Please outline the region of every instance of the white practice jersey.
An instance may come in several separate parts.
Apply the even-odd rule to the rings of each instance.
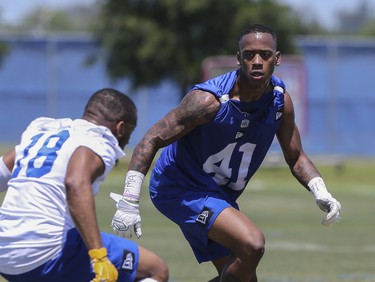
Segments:
[[[89,148],[101,157],[105,165],[105,172],[93,185],[94,195],[98,192],[100,182],[104,180],[115,164],[117,159],[125,155],[113,134],[105,127],[96,125],[81,119],[64,119],[36,118],[28,127],[22,136],[20,144],[16,146],[16,158],[14,167],[7,192],[0,210],[0,272],[8,274],[18,274],[26,272],[35,268],[58,255],[64,244],[67,231],[74,226],[67,205],[64,181],[68,163],[71,156],[78,146],[84,146]]]

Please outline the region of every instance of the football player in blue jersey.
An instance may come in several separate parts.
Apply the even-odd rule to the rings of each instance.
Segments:
[[[9,281],[56,281],[91,281],[95,282],[134,281],[168,281],[168,268],[165,262],[155,254],[132,241],[110,234],[99,232],[95,208],[94,195],[99,191],[99,184],[103,181],[114,166],[118,158],[126,156],[123,151],[137,123],[137,110],[132,100],[124,94],[114,89],[104,88],[93,94],[87,104],[82,118],[73,120],[68,118],[57,119],[42,117],[32,121],[22,135],[20,144],[0,158],[0,191],[7,190],[0,212],[0,273]]]
[[[112,225],[118,234],[129,236],[133,230],[139,238],[141,233],[138,207],[140,191],[143,180],[151,165],[156,153],[160,148],[164,148],[153,169],[150,181],[149,190],[152,201],[159,211],[178,225],[189,243],[198,262],[212,261],[219,275],[211,281],[257,281],[256,269],[264,253],[265,247],[264,235],[257,225],[240,211],[236,201],[253,175],[261,164],[276,134],[286,161],[295,177],[315,198],[317,204],[326,214],[322,222],[326,226],[340,219],[341,205],[327,190],[319,172],[302,148],[299,131],[295,123],[293,104],[284,84],[279,78],[273,75],[275,66],[280,64],[281,55],[277,48],[277,40],[275,32],[265,25],[257,24],[248,27],[240,36],[237,58],[239,67],[238,69],[196,85],[188,92],[179,105],[148,130],[135,148],[127,172],[124,191],[117,201],[117,210],[112,220]]]

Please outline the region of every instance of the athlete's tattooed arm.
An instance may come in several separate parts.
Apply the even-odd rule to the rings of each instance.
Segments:
[[[152,126],[146,133],[141,140],[136,146],[133,152],[130,164],[129,165],[129,170],[135,170],[140,172],[146,174],[149,169],[157,151],[179,139],[199,125],[210,122],[217,112],[220,106],[220,104],[215,97],[211,93],[198,90],[194,90],[186,95],[178,106],[172,110]]]

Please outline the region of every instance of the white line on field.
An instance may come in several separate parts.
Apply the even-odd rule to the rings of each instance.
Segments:
[[[375,245],[360,246],[348,245],[343,246],[343,245],[339,246],[335,245],[334,246],[315,243],[309,242],[302,242],[304,243],[299,242],[277,241],[266,243],[266,249],[275,250],[299,251],[306,251],[317,252],[315,251],[324,252],[347,253],[360,252],[375,253]]]

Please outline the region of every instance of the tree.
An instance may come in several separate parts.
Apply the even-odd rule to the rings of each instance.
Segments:
[[[240,31],[246,24],[258,22],[263,23],[275,28],[279,37],[279,49],[284,53],[291,53],[295,52],[293,41],[293,31],[299,28],[299,21],[287,6],[280,5],[274,0],[259,1],[255,0],[152,0],[103,0],[101,18],[97,21],[96,34],[100,44],[104,47],[106,64],[109,75],[115,79],[126,77],[130,78],[134,87],[157,85],[163,79],[170,79],[180,85],[182,94],[193,83],[200,81],[200,70],[203,59],[209,56],[235,54],[237,50]]]
[[[5,58],[5,57],[9,52],[9,48],[7,44],[3,43],[0,42],[0,67],[2,63],[4,58]]]
[[[366,24],[361,30],[360,34],[365,36],[369,36],[371,37],[375,36],[375,18],[366,23]]]

